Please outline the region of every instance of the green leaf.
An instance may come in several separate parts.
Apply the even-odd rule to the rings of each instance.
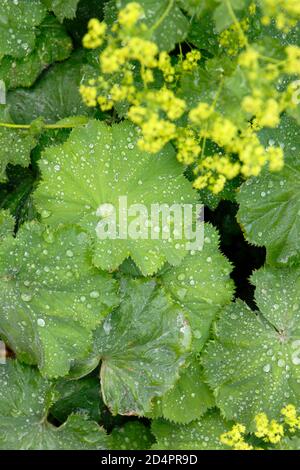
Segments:
[[[31,89],[19,89],[9,92],[7,98],[12,118],[16,123],[30,123],[35,119],[42,117],[46,123],[55,123],[60,120],[68,117],[77,115],[84,116],[94,115],[95,111],[88,108],[84,105],[79,91],[79,87],[83,74],[82,70],[87,60],[85,52],[80,50],[74,53],[68,60],[61,64],[57,64],[50,68]]]
[[[234,13],[244,11],[251,0],[217,0],[220,4],[215,10],[214,14],[214,18],[216,27],[216,31],[219,33],[231,25],[234,21],[233,16],[230,11],[231,8]]]
[[[92,347],[92,331],[118,302],[115,282],[109,276],[91,267],[87,251],[86,235],[73,229],[63,229],[55,233],[49,232],[36,222],[24,224],[15,239],[11,237],[4,240],[0,248],[0,284],[1,288],[0,301],[0,332],[21,360],[38,365],[44,375],[53,376],[62,376],[68,373],[71,364],[74,360],[86,357]]]
[[[220,436],[230,430],[230,424],[223,420],[220,415],[219,412],[214,410],[207,413],[199,420],[193,422],[187,425],[174,424],[163,420],[154,420],[152,423],[152,431],[158,442],[151,448],[155,450],[225,450],[225,446],[220,441]]]
[[[151,410],[151,401],[154,397],[163,395],[166,391],[172,387],[178,377],[179,369],[183,365],[186,353],[190,345],[190,329],[185,319],[182,309],[169,299],[162,288],[157,287],[155,281],[123,280],[122,285],[122,294],[120,307],[107,317],[103,325],[95,332],[96,342],[95,348],[102,358],[101,375],[101,382],[102,394],[104,401],[113,414],[132,415],[143,415]]]
[[[124,426],[114,428],[109,438],[109,450],[145,450],[150,449],[154,441],[154,439],[151,433],[149,428],[137,421],[131,421],[124,424]]]
[[[0,210],[0,242],[1,244],[2,240],[8,236],[13,235],[15,223],[15,220],[8,210]]]
[[[266,246],[268,263],[276,265],[286,265],[299,264],[300,260],[300,163],[299,155],[300,147],[300,138],[299,127],[293,119],[286,116],[282,119],[278,129],[266,130],[261,137],[263,143],[276,146],[280,145],[284,147],[285,157],[285,166],[281,172],[271,173],[266,170],[258,177],[250,179],[243,184],[237,197],[240,207],[238,214],[238,219],[242,226],[248,241],[259,246]]]
[[[0,78],[5,82],[7,89],[11,89],[19,87],[31,87],[42,71],[55,61],[62,61],[68,58],[72,49],[72,42],[70,38],[67,34],[64,27],[52,16],[47,16],[36,32],[36,42],[35,47],[31,53],[25,57],[17,59],[10,56],[5,56],[0,63]]]
[[[208,0],[177,0],[177,4],[185,11],[191,16],[202,16],[204,10],[212,4],[215,6],[216,2],[213,0],[214,1]]]
[[[79,2],[79,0],[42,0],[42,1],[46,7],[50,10],[54,12],[54,13],[61,22],[66,18],[74,18],[76,14],[77,6]]]
[[[156,225],[160,231],[157,239],[153,239],[150,228],[144,225],[144,233],[141,224],[137,231],[143,238],[134,238],[127,230],[124,238],[111,227],[115,207],[117,216],[122,207],[126,195],[128,209],[135,204],[143,204],[143,209],[147,211],[146,218],[150,222],[151,204],[158,204],[194,204],[197,199],[197,194],[182,174],[182,166],[175,160],[175,152],[171,146],[166,146],[160,153],[153,155],[139,150],[135,143],[139,135],[134,125],[128,122],[124,122],[110,126],[98,121],[91,121],[88,125],[73,130],[67,142],[59,147],[54,147],[45,151],[40,165],[43,179],[35,194],[35,201],[40,214],[47,213],[44,222],[52,226],[57,226],[62,223],[76,224],[88,232],[93,242],[94,249],[93,260],[94,264],[104,270],[115,270],[130,255],[144,275],[155,273],[167,261],[171,264],[178,264],[186,254],[186,241],[184,234],[180,240],[175,238],[172,226],[169,239],[162,239],[161,233],[162,228],[161,221]],[[132,215],[128,214],[128,225],[130,229],[137,219],[138,214]],[[103,211],[107,211],[109,206],[111,218],[101,215]],[[99,231],[105,231],[106,227],[111,230],[106,236]]]
[[[76,17],[72,19],[64,19],[64,25],[68,32],[72,37],[76,45],[80,47],[82,46],[82,37],[86,34],[88,21],[92,18],[97,18],[102,21],[103,17],[103,10],[108,1],[104,0],[80,0],[77,9],[76,13]]]
[[[252,282],[256,287],[255,300],[261,312],[252,312],[245,303],[238,301],[226,309],[216,325],[215,332],[215,340],[208,345],[203,361],[207,380],[209,384],[214,390],[217,404],[225,416],[246,424],[251,424],[255,415],[261,412],[265,412],[269,418],[279,419],[282,407],[291,403],[300,408],[300,309],[300,269],[291,269],[263,268],[252,275]]]
[[[157,399],[157,410],[154,409],[154,416],[161,416],[175,423],[186,424],[199,418],[210,408],[214,407],[214,399],[212,393],[203,380],[203,370],[197,358],[192,357],[188,366],[183,368],[180,373],[180,377],[172,389],[165,394],[161,399]]]
[[[20,364],[16,361],[8,360],[7,364],[0,366],[0,420],[1,424],[0,435],[0,450],[98,450],[105,449],[107,444],[107,437],[103,429],[94,422],[88,421],[85,417],[77,415],[71,415],[63,425],[57,428],[47,421],[47,417],[50,407],[58,397],[54,384],[43,378],[35,368]]]
[[[159,2],[156,0],[139,0],[138,2],[143,7],[145,14],[145,18],[143,18],[143,22],[148,26],[151,40],[157,43],[158,47],[162,50],[171,51],[177,43],[183,42],[187,34],[189,27],[189,22],[178,6],[174,1],[166,0],[160,0]],[[131,2],[131,0],[117,0],[116,4],[119,9],[123,8],[127,4]]]
[[[60,399],[51,407],[51,413],[58,421],[63,422],[67,419],[70,414],[74,413],[78,413],[89,416],[92,419],[99,422],[101,418],[101,410],[104,406],[100,396],[100,386],[99,379],[95,376],[89,376],[78,380],[68,380],[62,379],[57,383],[56,388],[60,395]]]
[[[278,450],[294,450],[298,451],[300,448],[300,437],[298,436],[293,436],[291,437],[284,437],[279,444],[276,445],[275,449]]]
[[[6,169],[8,163],[15,165],[19,165],[23,167],[28,167],[30,164],[30,154],[32,149],[36,146],[37,142],[36,136],[28,132],[27,130],[15,129],[0,127],[0,182],[3,182],[7,180]]]
[[[219,45],[219,37],[215,30],[215,23],[213,18],[213,14],[216,3],[211,1],[199,2],[199,10],[201,7],[201,14],[193,16],[190,27],[187,39],[197,48],[206,50],[214,55],[218,55]],[[186,0],[182,0],[182,4],[186,4]]]
[[[219,236],[217,230],[209,224],[205,224],[204,229],[204,245],[202,250],[193,252],[188,254],[179,266],[167,268],[160,277],[165,288],[182,307],[187,312],[192,331],[193,339],[193,351],[200,351],[208,338],[212,321],[215,319],[217,313],[227,304],[232,300],[234,290],[234,286],[233,282],[230,278],[231,266],[229,262],[219,250]]]
[[[10,55],[19,58],[23,57],[29,54],[34,48],[36,36],[36,28],[43,20],[46,14],[46,10],[40,0],[31,0],[30,2],[27,0],[1,0],[0,11],[0,16],[1,20],[0,25],[0,59],[5,55]]]

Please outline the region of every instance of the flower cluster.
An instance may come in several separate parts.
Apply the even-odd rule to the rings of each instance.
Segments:
[[[263,24],[267,25],[271,24],[272,18],[275,18],[275,22],[278,29],[287,32],[291,28],[295,26],[299,18],[300,12],[300,5],[298,0],[261,0],[262,7],[265,14],[262,19]]]
[[[243,425],[239,424],[235,424],[230,431],[221,435],[220,438],[221,443],[230,447],[234,450],[253,450],[253,446],[247,443],[245,440],[246,427]]]
[[[283,425],[274,420],[269,421],[268,416],[264,413],[259,413],[255,418],[256,429],[255,434],[257,437],[262,439],[266,442],[269,442],[273,444],[277,444],[281,439],[284,435],[284,430]]]
[[[297,412],[295,406],[291,404],[289,404],[281,410],[281,414],[283,415],[285,424],[289,427],[289,431],[292,433],[296,432],[296,430],[300,430],[300,416],[297,416]]]
[[[246,88],[250,92],[241,98],[241,106],[245,116],[245,123],[238,122],[216,110],[220,89],[213,103],[202,101],[191,109],[183,98],[177,95],[176,86],[188,74],[193,74],[199,66],[202,54],[197,50],[191,50],[184,55],[181,51],[177,57],[172,57],[165,51],[159,51],[158,46],[150,39],[155,25],[149,29],[143,19],[145,15],[140,3],[130,2],[118,14],[118,18],[111,28],[95,19],[89,22],[88,31],[83,40],[84,46],[90,48],[103,47],[99,53],[100,77],[81,85],[80,90],[83,99],[88,106],[99,105],[103,112],[123,104],[122,109],[127,109],[127,117],[141,129],[138,146],[151,154],[159,151],[170,141],[176,146],[178,160],[185,165],[192,165],[195,176],[194,185],[197,189],[209,188],[215,194],[222,191],[227,181],[241,175],[245,177],[257,176],[267,164],[271,171],[279,171],[283,167],[284,159],[283,150],[279,147],[264,148],[259,139],[258,131],[265,127],[277,127],[283,112],[296,106],[292,99],[294,91],[293,82],[289,83],[283,91],[278,85],[278,81],[285,73],[294,76],[300,74],[300,48],[292,45],[285,47],[286,59],[268,57],[262,48],[249,43],[246,34],[249,28],[249,19],[237,20],[220,35],[220,44],[232,56],[245,78]],[[298,14],[295,2],[286,2],[290,7],[284,7],[282,2],[265,0],[264,4],[277,9],[283,9],[290,14]],[[256,5],[252,3],[248,11],[250,19],[256,12]],[[208,142],[213,144],[214,151],[207,154]]]
[[[285,426],[288,426],[288,432],[293,433],[300,429],[300,416],[297,416],[297,412],[295,406],[291,404],[288,404],[280,411],[283,418],[282,422],[278,422],[275,420],[270,420],[264,412],[260,413],[256,415],[254,419],[255,427],[254,435],[265,443],[276,444],[280,443],[285,434]],[[221,435],[220,440],[221,442],[234,450],[258,450],[246,441],[246,437],[247,433],[246,428],[244,425],[238,423],[233,426],[231,430]]]

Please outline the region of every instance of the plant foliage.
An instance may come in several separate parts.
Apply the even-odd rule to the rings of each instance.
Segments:
[[[1,0],[0,11],[0,450],[213,450],[300,449],[300,115],[300,84],[299,1],[277,0]],[[190,217],[179,218],[176,208],[188,208]],[[200,247],[191,242],[191,235],[199,235]]]

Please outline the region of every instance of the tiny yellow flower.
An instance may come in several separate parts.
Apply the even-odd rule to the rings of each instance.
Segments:
[[[196,124],[202,123],[200,122],[207,119],[213,114],[213,109],[211,106],[204,102],[200,102],[197,106],[197,107],[191,110],[189,114],[189,118],[191,122],[192,122]]]
[[[91,107],[95,107],[97,104],[97,88],[93,86],[89,86],[81,85],[79,89],[81,95],[83,100],[87,106]]]
[[[138,21],[144,14],[144,11],[142,7],[139,3],[135,2],[130,2],[121,10],[120,11],[118,15],[118,20],[119,24],[123,27],[127,29],[131,29]]]

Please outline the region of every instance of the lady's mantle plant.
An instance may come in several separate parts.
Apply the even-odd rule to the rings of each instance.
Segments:
[[[1,0],[0,11],[0,333],[4,353],[0,358],[0,449],[237,449],[300,449],[300,409],[299,132],[300,62],[299,29],[300,8],[297,0],[161,0],[63,0]],[[136,217],[137,209],[151,215],[154,207],[184,206],[191,208],[187,231],[180,232],[175,214],[155,221]],[[119,219],[113,223],[114,210],[125,202],[132,211],[125,221],[138,237],[125,237]],[[192,248],[189,233],[201,233],[201,250]],[[205,204],[208,221],[200,221],[199,204]],[[234,211],[242,232],[231,216]]]

